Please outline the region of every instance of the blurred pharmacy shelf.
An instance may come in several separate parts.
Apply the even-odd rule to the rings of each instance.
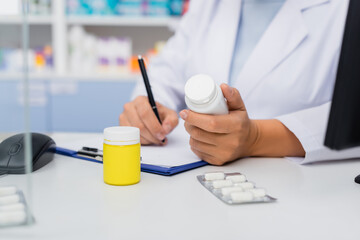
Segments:
[[[24,76],[23,74],[19,73],[0,73],[0,81],[12,81],[12,80],[16,81],[21,80]],[[53,73],[45,73],[43,74],[29,74],[29,79],[37,80],[38,79],[49,79],[55,76],[54,75]]]
[[[91,74],[71,74],[57,75],[53,73],[33,73],[29,75],[29,80],[42,80],[61,81],[65,80],[70,81],[74,81],[79,82],[86,81],[86,82],[90,81],[113,82],[133,82],[137,80],[141,77],[139,73],[117,74],[97,74],[99,73]],[[0,81],[17,81],[23,78],[23,75],[19,73],[0,73]]]
[[[118,125],[118,116],[123,110],[123,106],[130,98],[137,81],[141,81],[141,75],[136,72],[137,60],[136,55],[140,54],[144,56],[152,57],[156,54],[156,50],[161,48],[159,43],[164,42],[172,36],[179,23],[180,18],[172,13],[167,15],[144,13],[129,17],[125,14],[99,15],[68,13],[66,2],[100,2],[93,0],[27,0],[34,3],[46,3],[46,8],[41,7],[30,9],[31,14],[27,17],[29,25],[29,45],[30,49],[28,59],[33,59],[29,67],[29,102],[31,109],[31,130],[36,131],[68,131],[101,132],[105,127]],[[23,76],[21,72],[22,56],[22,28],[23,18],[17,15],[9,16],[0,15],[0,108],[8,114],[8,118],[0,118],[0,132],[14,132],[23,130]],[[90,69],[81,67],[91,55],[87,55],[92,48],[97,54],[100,50],[104,50],[104,46],[98,47],[100,42],[122,41],[126,39],[131,43],[131,67],[129,72],[123,67],[123,56],[118,53],[126,51],[113,48],[111,44],[105,44],[112,51],[105,51],[105,55],[116,52],[116,67],[112,58],[105,67],[98,65]],[[135,3],[143,0],[115,0],[126,3],[131,7]],[[81,37],[72,35],[74,29],[83,29]],[[0,13],[4,6],[19,0],[10,0],[0,9]],[[79,52],[86,55],[77,58]],[[72,46],[79,47],[80,51],[76,51]],[[165,0],[158,1],[154,0],[157,5]],[[97,65],[100,59],[98,54],[96,60]],[[98,44],[94,48],[93,40]],[[80,70],[73,70],[74,65]],[[175,3],[181,0],[170,0]],[[122,59],[118,63],[119,55]]]
[[[60,76],[53,77],[54,80],[60,80],[64,79],[78,81],[93,81],[112,82],[123,82],[132,81],[130,82],[136,81],[142,75],[134,73],[122,74],[102,74],[96,73],[91,75],[85,74],[71,74]]]
[[[67,16],[67,24],[72,24],[98,26],[140,26],[148,27],[146,26],[155,27],[167,27],[171,30],[175,30],[176,27],[180,21],[180,17],[160,17],[142,16],[138,17],[114,16]]]
[[[132,40],[133,54],[135,55],[140,54],[145,55],[147,51],[158,41],[166,41],[173,33],[179,24],[180,16],[165,15],[157,16],[145,16],[141,15],[137,16],[109,15],[81,15],[67,14],[66,0],[52,0],[49,6],[50,10],[46,10],[47,14],[30,15],[26,18],[30,26],[30,44],[35,52],[37,48],[50,45],[52,49],[52,72],[44,74],[39,74],[31,73],[29,78],[36,79],[64,79],[66,78],[80,80],[97,80],[114,81],[120,79],[131,80],[135,80],[137,74],[130,72],[125,74],[119,73],[110,73],[102,74],[98,73],[80,74],[70,74],[69,57],[70,57],[69,30],[75,26],[79,26],[83,28],[92,35],[100,39],[106,39],[113,36],[117,38],[122,37],[128,37]],[[6,36],[2,36],[0,40],[0,50],[10,48],[16,49],[21,49],[21,26],[24,20],[22,16],[14,15],[0,15],[0,31],[9,32]],[[21,74],[2,72],[0,70],[0,80],[21,78]]]
[[[51,16],[28,16],[27,21],[29,24],[40,25],[48,25],[52,24],[53,20]],[[22,16],[0,16],[0,24],[22,24],[24,20]]]
[[[103,26],[130,26],[148,27],[146,26],[155,27],[167,27],[171,30],[174,30],[180,21],[180,17],[160,17],[142,16],[138,17],[114,16],[66,16],[66,23],[76,25]],[[53,24],[53,16],[28,16],[27,21],[30,24],[39,24],[37,25]],[[0,16],[0,24],[22,24],[24,20],[22,16]]]

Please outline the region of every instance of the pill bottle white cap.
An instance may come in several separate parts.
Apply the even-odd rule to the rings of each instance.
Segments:
[[[139,128],[134,127],[120,126],[117,126],[113,127],[109,127],[104,129],[104,143],[110,145],[131,145],[136,144],[140,142],[140,132]]]
[[[207,103],[214,98],[214,97],[216,93],[216,85],[213,79],[207,75],[203,74],[197,74],[189,79],[186,84],[185,87],[185,94],[188,99],[192,102],[196,104],[203,104]]]

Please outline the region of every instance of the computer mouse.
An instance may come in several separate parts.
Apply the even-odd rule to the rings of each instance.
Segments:
[[[353,180],[357,183],[360,184],[360,175],[359,175]]]
[[[17,134],[6,139],[0,143],[0,174],[25,174],[25,134]],[[36,171],[47,164],[53,159],[56,145],[53,139],[43,134],[37,133],[31,133],[32,145],[32,171]]]

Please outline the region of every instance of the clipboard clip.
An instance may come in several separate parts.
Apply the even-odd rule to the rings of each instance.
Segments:
[[[77,151],[77,155],[80,156],[93,159],[99,161],[103,161],[103,151],[96,148],[93,148],[84,146],[83,148]]]
[[[77,151],[77,155],[80,156],[92,159],[99,161],[103,161],[103,151],[96,148],[93,148],[84,146],[85,147],[81,147],[83,148]],[[140,155],[140,161],[142,161],[142,157]]]

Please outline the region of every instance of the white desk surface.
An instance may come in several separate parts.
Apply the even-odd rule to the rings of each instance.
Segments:
[[[102,177],[102,165],[77,159],[56,155],[53,161],[32,175],[33,190],[33,210],[36,221],[35,225],[0,229],[0,239],[87,239],[177,239],[181,240],[190,239],[285,239],[289,240],[320,239],[360,239],[360,185],[354,183],[354,177],[360,173],[360,160],[331,162],[302,166],[285,159],[275,158],[261,158],[243,159],[221,167],[206,166],[170,177],[166,177],[142,172],[140,183],[132,186],[109,186],[104,183]],[[226,205],[210,193],[197,181],[196,176],[209,171],[241,172],[260,187],[265,187],[270,195],[279,199],[276,203],[241,205]],[[0,184],[16,184],[20,187],[25,187],[23,178],[14,174],[0,178]],[[69,139],[84,137],[86,135],[69,135]]]

